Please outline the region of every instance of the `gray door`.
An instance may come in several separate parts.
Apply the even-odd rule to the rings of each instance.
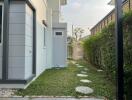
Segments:
[[[54,66],[57,67],[63,67],[65,64],[65,60],[66,62],[65,57],[66,55],[65,50],[66,49],[65,42],[65,37],[64,30],[62,29],[54,29],[54,33],[53,31],[54,36],[52,37],[54,37],[53,42],[53,58]]]

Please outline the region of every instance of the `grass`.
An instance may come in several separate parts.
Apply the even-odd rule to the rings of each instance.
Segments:
[[[86,96],[88,96],[103,97],[101,96],[109,98],[109,100],[113,100],[114,97],[115,99],[115,87],[113,83],[108,80],[107,79],[104,72],[97,72],[97,69],[91,65],[86,63],[83,61],[78,61],[78,63],[85,66],[90,70],[86,71],[88,72],[88,76],[87,79],[92,81],[93,82],[88,84],[82,83],[80,81],[81,78],[80,78],[75,75],[84,69],[85,68],[77,68],[74,64],[70,63],[69,64],[67,68],[58,69],[54,69],[56,68],[46,70],[43,74],[32,83],[27,89],[23,90],[22,89],[17,91],[16,94],[19,95],[26,96],[26,95],[30,96],[34,95],[39,96],[41,95],[46,96],[72,96],[79,97],[77,96],[82,96],[84,95],[75,92],[75,87],[82,85],[87,86],[88,86],[94,89],[94,93],[89,95]]]
[[[85,85],[90,87],[94,89],[94,94],[93,92],[92,96],[102,96],[108,98],[108,100],[114,100],[116,97],[116,89],[115,84],[110,81],[109,78],[108,79],[105,72],[99,72],[97,71],[98,69],[92,65],[84,61],[79,61],[77,62],[81,64],[81,65],[85,66],[89,69],[88,74],[89,75],[87,79],[92,81],[93,82],[89,84],[85,84]]]

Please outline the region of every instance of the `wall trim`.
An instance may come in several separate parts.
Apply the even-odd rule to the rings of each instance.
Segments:
[[[0,84],[26,84],[33,80],[33,78],[36,76],[34,75],[33,75],[26,80],[14,80],[16,79],[12,80],[0,80]]]

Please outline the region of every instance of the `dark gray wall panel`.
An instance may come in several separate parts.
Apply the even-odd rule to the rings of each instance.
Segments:
[[[11,2],[10,6],[9,15],[9,60],[8,77],[10,79],[25,79],[24,75],[25,73],[25,6],[24,2]]]

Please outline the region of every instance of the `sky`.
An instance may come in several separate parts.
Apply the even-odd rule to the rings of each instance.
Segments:
[[[76,27],[80,27],[84,29],[85,31],[84,35],[83,36],[89,35],[90,34],[89,29],[93,27],[97,23],[106,15],[115,7],[108,5],[107,5],[110,0],[67,0],[67,5],[63,6],[61,12],[62,13],[61,16],[61,21],[63,22],[67,22],[68,24],[68,35],[71,35],[72,33],[72,26],[73,24],[74,28]]]

